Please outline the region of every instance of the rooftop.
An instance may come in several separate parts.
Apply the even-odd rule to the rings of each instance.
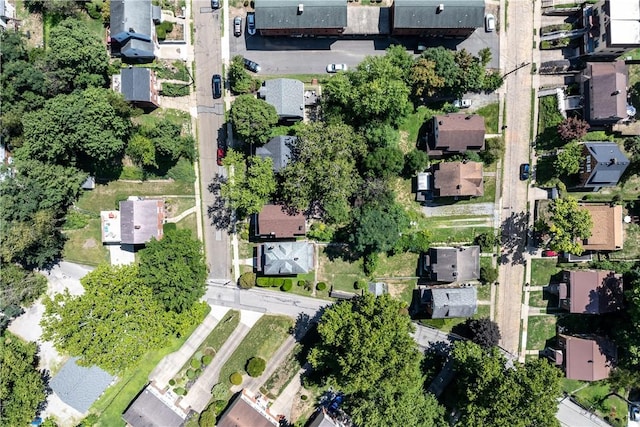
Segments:
[[[433,121],[434,137],[430,142],[428,151],[434,151],[437,155],[439,150],[452,153],[462,153],[468,150],[480,150],[484,149],[485,126],[483,117],[479,115],[455,114],[442,115],[434,116]]]
[[[609,8],[611,23],[609,26],[610,30],[610,45],[640,45],[640,1],[636,0],[616,0],[609,2]]]
[[[291,158],[291,148],[296,141],[296,137],[290,136],[275,136],[268,141],[265,145],[257,147],[255,151],[255,155],[264,158],[268,157],[272,159],[273,163],[273,171],[278,172],[288,164]]]
[[[95,402],[115,378],[96,366],[84,367],[77,364],[78,358],[75,357],[68,360],[51,380],[50,385],[52,389],[61,400],[81,413],[86,413],[94,402]]]
[[[120,216],[121,242],[124,244],[143,244],[154,238],[158,240],[162,238],[163,234],[164,212],[164,204],[163,200],[158,200],[150,199],[148,200],[129,200],[120,202]]]
[[[479,246],[462,246],[460,247],[440,247],[430,248],[428,252],[424,257],[424,268],[430,276],[431,280],[441,282],[462,282],[479,279],[480,265],[479,259],[480,251]]]
[[[484,195],[483,180],[483,165],[479,162],[458,162],[442,162],[434,165],[433,170],[434,190],[436,196],[470,196],[475,197]]]
[[[283,78],[265,80],[259,91],[259,96],[274,107],[278,115],[282,119],[302,119],[304,116],[304,83],[298,80]]]
[[[619,311],[622,307],[623,296],[622,279],[622,275],[604,270],[570,270],[563,273],[564,279],[568,284],[569,288],[568,301],[568,308],[571,313],[599,314]]]
[[[264,427],[279,426],[277,419],[269,412],[264,401],[251,398],[244,389],[234,398],[232,402],[220,416],[216,427]]]
[[[471,285],[470,287],[452,288],[433,288],[426,290],[427,294],[425,298],[430,300],[429,305],[429,311],[432,318],[448,318],[471,317],[477,312],[477,289]]]
[[[255,0],[256,26],[257,30],[270,29],[283,29],[334,28],[343,28],[347,27],[347,2],[342,0]],[[301,10],[299,5],[303,5]]]
[[[130,405],[123,414],[122,417],[129,426],[136,427],[183,427],[186,416],[181,410],[173,405],[163,402],[163,395],[152,386],[148,385],[143,390]]]
[[[627,67],[624,61],[615,61],[613,62],[592,62],[588,63],[586,68],[583,72],[583,76],[585,87],[584,94],[586,98],[585,106],[587,121],[594,122],[611,120],[615,121],[627,117],[627,94],[628,74]]]
[[[293,275],[306,273],[313,269],[314,255],[313,245],[308,242],[281,242],[265,243],[259,247],[260,252],[258,257],[261,263],[262,271],[264,275]]]
[[[586,381],[595,381],[608,378],[610,372],[612,368],[616,355],[615,345],[611,342],[601,337],[596,337],[592,339],[579,338],[574,336],[560,335],[561,339],[565,340],[565,354],[564,358],[566,377],[570,379]]]
[[[133,102],[157,102],[157,100],[152,99],[151,87],[152,81],[152,71],[147,68],[139,67],[130,67],[121,70],[120,91],[123,95],[126,101]]]
[[[610,206],[609,204],[585,204],[580,206],[587,210],[591,215],[594,226],[592,228],[590,237],[582,242],[583,248],[587,250],[619,250],[623,248],[623,209],[621,205]]]
[[[615,186],[619,181],[629,164],[629,160],[621,150],[617,144],[612,142],[588,142],[584,144],[584,160],[581,166],[582,186],[588,188],[592,187]]]
[[[482,27],[484,22],[485,6],[484,0],[394,0],[393,5],[393,28],[477,28]],[[440,4],[445,7],[439,8]]]
[[[257,216],[257,226],[256,235],[268,238],[294,238],[297,236],[304,236],[306,231],[306,224],[304,215],[299,212],[292,213],[287,211],[286,207],[279,205],[265,205],[261,211]]]

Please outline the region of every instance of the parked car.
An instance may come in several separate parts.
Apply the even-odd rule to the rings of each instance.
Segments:
[[[243,60],[245,68],[255,73],[258,73],[261,69],[259,64],[246,58],[243,58]]]
[[[633,421],[640,421],[640,407],[635,405],[630,407],[630,420]]]
[[[240,17],[235,17],[233,23],[234,32],[234,36],[238,37],[242,35],[242,18]]]
[[[472,103],[473,102],[469,99],[458,99],[453,102],[453,106],[457,108],[467,108],[471,107]]]
[[[224,158],[226,155],[226,147],[219,145],[217,149],[217,164],[218,166],[222,166],[222,162]]]
[[[522,180],[524,181],[529,179],[530,175],[530,165],[527,163],[520,165],[520,180]]]
[[[555,251],[551,250],[546,250],[542,252],[542,256],[545,257],[557,257],[558,255],[559,254]]]
[[[494,15],[490,14],[487,14],[485,18],[485,30],[488,32],[492,32],[495,30],[496,24]]]
[[[213,99],[217,99],[222,97],[222,79],[221,75],[217,74],[216,74],[212,76],[212,87]]]
[[[220,8],[220,1],[218,0],[211,0],[211,8],[214,10],[216,10]]]
[[[329,73],[336,73],[340,71],[347,71],[348,69],[347,65],[345,64],[328,64],[325,70]]]
[[[249,35],[255,35],[256,33],[255,20],[255,13],[253,12],[249,12],[246,17],[247,21],[247,31]]]

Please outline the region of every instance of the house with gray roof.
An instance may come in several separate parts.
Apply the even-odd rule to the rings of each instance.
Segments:
[[[612,62],[588,62],[580,77],[581,92],[583,99],[583,114],[586,121],[593,126],[602,126],[613,125],[627,120],[630,115],[628,111],[629,107],[627,102],[628,70],[624,61],[614,61]]]
[[[477,289],[472,285],[467,287],[453,288],[436,288],[426,289],[422,291],[422,301],[426,308],[428,314],[434,319],[470,317],[474,315],[477,311]]]
[[[294,275],[307,273],[313,269],[314,263],[314,249],[312,243],[301,241],[299,242],[280,242],[266,243],[258,246],[257,261],[256,270],[265,275]]]
[[[601,60],[613,60],[629,51],[640,47],[640,0],[600,0],[595,3],[591,2],[582,2],[583,8],[578,17],[579,27],[585,30],[579,48],[581,56]]]
[[[286,166],[291,159],[291,147],[296,143],[296,137],[280,135],[282,136],[276,136],[270,139],[265,145],[257,147],[255,150],[255,155],[262,158],[271,158],[273,165],[273,171],[278,172]]]
[[[579,181],[578,188],[590,189],[596,191],[603,187],[615,187],[629,165],[629,160],[621,150],[619,146],[613,142],[585,142],[583,146],[582,158],[578,175]]]
[[[129,427],[155,427],[159,426],[166,427],[183,427],[187,415],[178,406],[166,404],[167,398],[163,399],[161,393],[151,385],[147,385],[143,390],[123,413],[122,417]]]
[[[275,108],[280,120],[287,122],[294,122],[304,119],[304,83],[296,79],[278,78],[278,79],[266,80],[263,84],[258,93],[259,97],[263,99]]]
[[[430,248],[428,252],[421,257],[421,262],[422,266],[421,271],[422,275],[428,279],[435,282],[462,282],[480,279],[480,246],[461,246],[459,247],[440,247]]]
[[[64,364],[60,370],[50,381],[50,386],[53,391],[61,400],[81,413],[86,413],[94,402],[99,398],[106,389],[113,381],[114,377],[105,371],[96,366],[86,367],[78,365],[79,358],[75,357],[70,359]]]
[[[154,109],[159,107],[159,101],[158,86],[155,72],[147,68],[137,67],[129,67],[122,70],[119,76],[113,76],[113,88],[123,94],[126,101],[138,107],[145,109]]]
[[[449,36],[465,38],[469,36],[478,28],[483,27],[484,23],[485,7],[484,0],[394,0],[391,9],[391,35],[418,36]]]
[[[163,236],[164,212],[164,204],[163,200],[149,199],[151,200],[129,200],[120,202],[120,241],[122,244],[139,245],[145,244],[153,238],[160,240]]]
[[[151,0],[110,0],[110,26],[111,50],[112,56],[121,58],[123,62],[134,63],[145,63],[152,62],[155,57],[155,29],[152,9],[160,6],[152,6]]]
[[[263,36],[323,35],[341,35],[347,26],[347,2],[343,0],[255,0],[255,12],[256,30]]]
[[[9,21],[15,19],[15,7],[7,0],[0,0],[0,27],[4,29],[6,28]]]
[[[386,283],[382,282],[369,282],[367,286],[367,291],[377,296],[379,296],[384,294],[388,294],[388,286]]]

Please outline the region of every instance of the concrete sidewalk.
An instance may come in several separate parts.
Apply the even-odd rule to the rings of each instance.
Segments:
[[[302,386],[301,377],[306,371],[306,366],[299,370],[284,390],[280,394],[270,407],[270,411],[274,414],[283,415],[288,419],[290,419],[292,406],[296,395]]]

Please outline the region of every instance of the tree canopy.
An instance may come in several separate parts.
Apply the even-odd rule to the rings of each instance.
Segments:
[[[582,145],[572,142],[565,145],[561,151],[558,154],[554,162],[554,167],[559,175],[563,176],[575,174],[579,172],[580,166],[582,159]]]
[[[193,238],[190,230],[168,230],[160,240],[152,239],[140,253],[139,272],[140,280],[153,291],[153,297],[161,303],[165,309],[180,313],[189,309],[205,293],[205,282],[207,271],[201,242]]]
[[[550,204],[549,209],[551,214],[550,218],[549,231],[551,235],[550,247],[555,251],[561,251],[571,253],[577,255],[581,255],[583,251],[582,245],[578,239],[583,240],[591,236],[593,226],[593,222],[589,211],[579,206],[576,199],[570,197],[565,199],[560,198],[556,199]]]
[[[231,91],[235,94],[245,94],[255,92],[260,85],[260,79],[255,79],[245,70],[244,59],[240,54],[233,57],[233,58],[229,68],[228,79],[229,77]]]
[[[568,117],[559,124],[557,128],[559,136],[565,141],[570,141],[577,140],[581,138],[586,134],[590,127],[590,125],[585,121],[577,117]]]
[[[235,132],[244,142],[252,144],[265,144],[270,136],[272,127],[278,123],[278,115],[274,107],[263,100],[259,99],[252,95],[241,95],[236,98],[231,107],[230,118]]]
[[[355,250],[363,253],[380,252],[391,250],[409,225],[409,220],[401,205],[394,203],[389,204],[366,204],[354,212],[354,224],[353,231],[351,235],[351,241]]]
[[[0,334],[12,318],[22,313],[21,306],[30,306],[45,290],[47,286],[47,281],[44,275],[31,271],[26,270],[12,263],[0,264]]]

